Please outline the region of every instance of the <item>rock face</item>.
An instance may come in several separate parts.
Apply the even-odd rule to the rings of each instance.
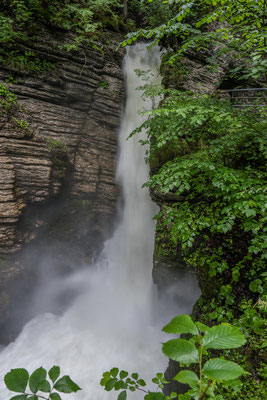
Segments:
[[[51,68],[40,73],[22,70],[17,65],[12,68],[0,67],[0,80],[4,82],[9,81],[8,88],[17,95],[18,105],[12,115],[0,115],[0,291],[0,309],[3,313],[9,302],[9,297],[6,288],[12,279],[26,268],[19,251],[40,235],[41,239],[47,232],[55,234],[55,230],[61,230],[61,235],[69,234],[63,241],[76,241],[80,245],[87,232],[86,223],[90,220],[90,230],[94,239],[98,238],[102,231],[102,221],[111,223],[115,214],[118,189],[115,180],[115,172],[117,145],[117,136],[124,93],[122,71],[121,66],[123,53],[113,51],[121,38],[110,33],[109,44],[102,51],[90,50],[70,54],[58,48],[62,41],[62,34],[43,31],[38,39],[26,47],[22,46],[22,50],[34,52],[36,56],[53,64]],[[51,222],[55,215],[61,219],[56,227]],[[64,220],[66,226],[57,227]],[[81,232],[81,221],[84,225],[84,232]],[[91,243],[83,243],[85,249]]]
[[[18,251],[26,239],[25,232],[18,230],[18,223],[27,205],[43,203],[52,198],[60,195],[64,184],[68,184],[70,196],[81,199],[90,199],[92,203],[92,212],[113,213],[118,192],[114,178],[117,133],[122,103],[123,85],[121,69],[121,55],[105,48],[105,54],[95,51],[90,51],[86,54],[70,55],[58,50],[58,41],[46,32],[31,49],[38,55],[40,54],[49,61],[55,63],[55,68],[36,76],[32,73],[13,71],[1,69],[0,76],[3,81],[12,73],[18,83],[7,85],[18,97],[18,101],[23,109],[23,115],[33,133],[31,137],[6,123],[2,123],[0,134],[0,225],[0,252],[7,253]],[[53,151],[64,144],[68,158],[68,168],[62,169],[53,159]]]

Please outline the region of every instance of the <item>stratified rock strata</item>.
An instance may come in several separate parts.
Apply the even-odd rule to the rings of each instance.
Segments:
[[[73,267],[75,258],[75,264],[89,263],[100,249],[107,226],[110,231],[115,214],[118,189],[115,180],[115,172],[117,145],[117,137],[124,94],[122,70],[121,68],[123,52],[114,50],[121,39],[117,34],[109,34],[109,44],[101,51],[87,49],[80,52],[69,53],[59,48],[65,39],[63,33],[50,32],[42,28],[37,41],[21,46],[21,50],[34,52],[36,56],[52,63],[54,67],[39,73],[23,70],[18,67],[0,66],[0,80],[17,96],[18,104],[12,108],[11,112],[0,112],[0,332],[0,342],[5,342],[13,338],[26,320],[20,321],[9,329],[5,330],[19,313],[24,315],[33,289],[40,273],[42,260],[49,254],[50,259],[54,258],[53,270],[60,275]],[[25,129],[19,121],[26,121],[29,126]],[[27,293],[28,300],[17,293]]]
[[[89,50],[85,53],[69,54],[58,49],[61,42],[46,30],[36,43],[32,43],[27,50],[34,51],[36,55],[49,61],[55,63],[55,67],[38,75],[27,71],[11,70],[1,66],[0,77],[3,82],[11,74],[17,83],[9,83],[8,88],[17,95],[23,118],[28,122],[32,133],[31,137],[19,127],[14,127],[9,121],[2,121],[0,135],[0,253],[11,253],[20,250],[24,242],[30,238],[31,234],[20,229],[19,222],[22,214],[29,205],[44,203],[61,195],[63,185],[68,185],[68,196],[78,199],[91,200],[91,212],[110,214],[114,213],[118,191],[114,177],[117,143],[117,136],[122,102],[123,86],[121,67],[122,55],[107,48],[102,52]],[[65,162],[57,158],[57,149],[64,146],[67,156]]]

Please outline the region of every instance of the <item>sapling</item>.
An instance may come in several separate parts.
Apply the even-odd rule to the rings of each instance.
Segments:
[[[162,373],[158,373],[151,381],[158,386],[155,392],[145,389],[146,382],[134,372],[130,377],[128,371],[121,371],[117,368],[113,368],[109,371],[105,372],[101,381],[101,385],[108,391],[113,390],[122,390],[118,396],[118,400],[126,400],[127,396],[127,390],[134,391],[138,390],[145,393],[144,400],[168,400],[172,399],[185,400],[196,399],[194,400],[211,399],[222,400],[221,396],[216,394],[216,390],[221,386],[231,386],[236,390],[240,389],[241,382],[236,380],[243,374],[249,374],[241,366],[234,362],[226,360],[223,357],[209,358],[209,350],[233,349],[242,346],[246,341],[244,336],[237,327],[224,323],[211,327],[199,322],[195,322],[187,315],[179,315],[172,319],[163,329],[164,332],[172,334],[181,334],[192,335],[189,339],[180,338],[172,339],[163,344],[162,349],[163,353],[170,359],[179,362],[181,367],[188,367],[179,372],[173,379],[181,383],[189,385],[190,389],[184,394],[178,394],[174,392],[167,396],[163,394],[162,389],[167,382]],[[189,369],[192,364],[193,368]]]

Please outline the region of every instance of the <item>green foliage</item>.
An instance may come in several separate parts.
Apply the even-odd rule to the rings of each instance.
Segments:
[[[166,23],[172,18],[173,14],[170,5],[160,0],[148,1],[150,0],[132,0],[129,4],[129,14],[134,16],[139,13],[142,17],[142,24],[148,28],[152,29],[164,23]]]
[[[163,1],[161,6],[165,6],[167,11],[171,10],[171,15],[167,21],[161,19],[156,25],[150,29],[140,29],[135,32],[128,34],[122,45],[130,44],[141,37],[152,40],[154,44],[160,41],[165,40],[165,44],[172,43],[172,38],[178,38],[180,44],[179,49],[170,61],[172,63],[176,57],[193,49],[199,51],[209,49],[211,43],[217,42],[221,48],[216,50],[218,59],[218,51],[231,53],[238,57],[251,57],[253,62],[251,66],[242,71],[243,67],[238,68],[239,75],[243,78],[250,78],[257,79],[265,74],[267,66],[266,53],[267,49],[266,44],[266,31],[265,27],[266,17],[266,1],[260,0],[246,0],[242,1],[222,0],[171,0]],[[213,29],[208,28],[209,23]],[[153,0],[149,3],[154,4]]]
[[[55,140],[47,138],[46,141],[49,150],[51,154],[51,159],[55,167],[59,168],[63,171],[67,168],[69,167],[69,155],[67,145],[62,142],[59,140]]]
[[[11,67],[19,70],[40,73],[44,71],[53,69],[56,65],[44,59],[41,59],[32,51],[10,50],[3,47],[0,51],[0,63],[7,64]]]
[[[20,113],[22,110],[17,101],[17,96],[13,93],[7,89],[7,88],[4,84],[0,83],[0,117],[2,122],[7,122],[11,123],[13,127],[17,130],[18,129],[23,132],[25,137],[30,138],[33,136],[33,132],[30,128],[29,123],[25,120],[20,118]],[[8,81],[14,82],[14,79],[11,77],[9,77]]]
[[[104,89],[108,89],[109,87],[109,83],[105,81],[100,81],[98,84],[98,86]]]
[[[150,146],[148,156],[151,172],[150,180],[144,185],[150,187],[154,196],[160,201],[161,209],[157,217],[157,245],[171,260],[178,254],[197,270],[203,295],[195,308],[194,315],[201,316],[201,323],[196,323],[197,328],[203,332],[202,345],[207,347],[202,354],[206,361],[208,348],[215,350],[214,366],[218,365],[219,372],[231,370],[233,361],[252,374],[243,382],[222,382],[217,392],[218,399],[234,399],[238,390],[240,400],[248,400],[255,392],[255,398],[264,398],[263,384],[266,371],[263,367],[266,326],[266,206],[266,122],[264,106],[249,109],[235,109],[229,102],[213,96],[204,96],[172,90],[157,90],[163,98],[158,108],[144,113],[148,118],[141,127],[136,129],[132,135],[146,128],[147,140],[141,142]],[[174,339],[162,347],[175,360],[183,363],[187,352],[190,366],[196,364],[198,344],[192,340],[189,345],[182,339]],[[170,322],[165,328],[167,333],[186,333],[187,320],[182,317],[177,332]],[[235,349],[235,335],[239,341],[240,329],[248,341],[244,350]],[[212,377],[206,364],[206,388]],[[224,323],[215,328],[209,328],[210,323]],[[231,359],[224,365],[219,360],[224,357]],[[189,396],[180,399],[191,399],[196,393],[191,392]],[[207,391],[207,397],[213,388],[211,383]],[[235,328],[228,326],[225,322],[231,323]],[[228,345],[232,346],[232,351],[227,350]],[[221,349],[219,357],[216,349]],[[146,84],[145,91],[149,94]]]
[[[8,90],[6,86],[0,82],[0,116],[4,114],[4,115],[9,114],[14,107],[15,106],[17,105],[17,97],[15,94]]]
[[[13,369],[5,375],[4,380],[7,388],[11,391],[22,394],[11,398],[10,400],[36,400],[40,399],[53,400],[61,400],[59,393],[75,393],[80,390],[81,390],[77,384],[71,380],[70,376],[64,376],[59,379],[60,369],[58,366],[54,366],[48,371],[48,375],[52,382],[50,383],[47,379],[47,372],[43,367],[37,368],[30,376],[28,371],[22,368]]]
[[[54,152],[58,151],[67,152],[67,148],[65,144],[59,140],[48,139],[47,137],[46,141],[49,147],[50,151]]]
[[[139,379],[138,373],[133,373],[130,378],[128,372],[114,368],[104,373],[100,383],[107,391],[116,390],[122,390],[118,396],[118,400],[127,399],[127,390],[134,391],[138,390],[146,393],[144,400],[167,400],[179,398],[179,400],[204,399],[221,399],[214,393],[221,387],[230,387],[234,390],[239,391],[242,385],[240,381],[236,381],[237,378],[247,373],[241,366],[232,361],[225,360],[223,357],[207,359],[209,349],[233,349],[241,346],[247,341],[238,328],[228,324],[221,324],[210,328],[202,323],[195,322],[187,315],[181,315],[176,317],[168,324],[162,330],[172,334],[186,333],[192,335],[192,339],[173,339],[163,344],[163,351],[166,356],[171,359],[180,362],[181,366],[194,364],[198,364],[198,374],[194,371],[187,369],[180,371],[173,379],[184,384],[188,384],[191,388],[187,393],[180,395],[174,392],[169,396],[165,396],[162,392],[147,390],[143,388],[146,386],[145,380]],[[162,389],[167,382],[162,373],[158,373],[152,380],[154,384],[158,385],[158,389]],[[206,361],[203,365],[203,357]]]
[[[0,62],[20,69],[41,72],[47,69],[53,68],[53,64],[44,59],[41,59],[31,51],[22,51],[20,46],[18,46],[17,42],[26,42],[31,38],[35,38],[39,28],[40,24],[69,31],[74,34],[72,42],[64,43],[60,46],[69,51],[78,49],[78,47],[84,44],[89,44],[96,47],[95,42],[100,35],[107,26],[118,29],[119,17],[121,10],[121,4],[120,0],[84,0],[80,1],[72,0],[13,0],[11,1],[3,0],[0,6],[0,42],[2,45],[0,51]]]
[[[262,108],[249,112],[234,108],[226,101],[207,96],[199,96],[173,90],[162,90],[166,97],[159,108],[145,113],[149,118],[131,134],[135,134],[145,128],[147,133],[147,141],[150,145],[149,161],[152,173],[149,181],[145,184],[161,197],[172,195],[173,202],[164,205],[157,216],[157,237],[162,247],[169,251],[182,252],[188,263],[197,268],[206,269],[210,277],[228,275],[228,282],[220,287],[220,296],[225,299],[226,304],[234,304],[235,296],[231,284],[241,281],[255,293],[266,294],[265,276],[259,276],[263,273],[266,256],[266,177],[265,167],[266,163],[266,119]]]
[[[187,315],[180,315],[175,317],[172,321],[163,328],[163,331],[172,334],[181,334],[183,333],[198,334],[198,330],[197,326],[193,323],[192,319]]]

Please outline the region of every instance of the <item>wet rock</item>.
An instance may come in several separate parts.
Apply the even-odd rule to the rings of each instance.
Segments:
[[[35,52],[36,56],[56,64],[53,68],[38,74],[13,68],[0,67],[0,78],[3,82],[11,74],[17,83],[8,83],[8,88],[17,95],[19,104],[18,119],[23,117],[29,125],[32,133],[30,138],[25,131],[12,126],[12,118],[1,118],[0,143],[0,253],[11,253],[20,250],[25,242],[36,236],[35,234],[25,236],[19,222],[27,207],[34,204],[44,204],[54,198],[59,198],[64,188],[68,187],[68,197],[76,199],[90,199],[92,212],[99,213],[114,214],[118,190],[114,179],[117,145],[117,132],[119,124],[123,95],[123,79],[121,69],[122,53],[115,53],[109,46],[103,53],[92,50],[88,50],[73,54],[59,50],[62,38],[58,33],[52,34],[44,30],[36,42],[21,47]],[[58,150],[64,146],[65,156],[58,156]],[[111,37],[112,42],[120,39],[116,37]]]
[[[17,96],[18,105],[14,106],[11,113],[0,113],[0,329],[1,333],[0,342],[6,342],[15,337],[21,327],[33,315],[27,315],[22,321],[19,315],[24,313],[30,301],[33,290],[44,268],[48,268],[49,259],[54,257],[53,268],[57,275],[69,272],[76,266],[92,262],[105,237],[104,226],[108,226],[110,233],[116,209],[116,202],[119,192],[115,179],[115,170],[117,150],[117,135],[124,96],[123,77],[121,68],[123,51],[114,52],[116,45],[121,39],[120,35],[110,33],[109,44],[102,52],[88,49],[73,53],[68,53],[59,48],[63,41],[63,33],[55,32],[51,33],[42,28],[41,33],[35,42],[20,46],[21,50],[32,51],[39,57],[55,65],[42,73],[0,65],[0,82],[8,81],[7,86]],[[27,121],[28,129],[21,127],[17,121]],[[40,261],[47,256],[46,265]],[[10,323],[16,319],[18,323],[14,325]],[[21,293],[27,293],[27,299]],[[11,76],[14,80],[6,79]]]

